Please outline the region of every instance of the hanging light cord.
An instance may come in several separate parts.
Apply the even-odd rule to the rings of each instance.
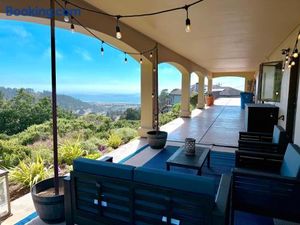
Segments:
[[[118,15],[112,14],[97,10],[84,7],[70,1],[66,0],[61,0],[80,9],[83,10],[99,14],[111,17],[117,18],[119,16],[120,18],[124,18],[141,17],[152,16],[165,13],[172,12],[172,11],[185,10],[185,9],[200,3],[204,1],[205,0],[199,0],[194,2],[190,4],[184,5],[184,6],[167,9],[164,10],[147,13],[136,14]]]
[[[90,34],[90,35],[99,40],[102,44],[104,43],[108,46],[114,49],[119,51],[120,50],[116,47],[106,42],[105,42],[100,38],[93,32],[88,28],[81,23],[75,16],[73,16],[70,18],[74,21]],[[126,54],[133,55],[145,55],[143,54],[148,53],[153,51],[157,48],[156,44],[153,48],[146,50],[145,50],[141,52],[126,52]],[[64,10],[66,10],[66,8],[57,0],[55,0],[58,5]],[[70,4],[70,2],[67,3]]]

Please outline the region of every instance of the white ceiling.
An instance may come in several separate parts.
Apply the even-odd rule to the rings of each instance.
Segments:
[[[151,38],[198,64],[213,72],[256,71],[258,66],[288,35],[291,32],[300,24],[300,0],[203,0],[205,1],[190,8],[189,12],[192,26],[192,32],[187,34],[184,30],[185,26],[185,11],[178,11],[149,17],[137,18],[123,18],[122,22],[145,34]],[[126,14],[135,14],[149,12],[181,6],[195,1],[188,0],[85,0],[85,1],[106,12],[123,15]]]

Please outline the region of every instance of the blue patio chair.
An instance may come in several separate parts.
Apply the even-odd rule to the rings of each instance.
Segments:
[[[300,150],[299,146],[293,144],[289,144],[283,159],[279,173],[268,173],[254,170],[237,168],[233,170],[231,197],[231,219],[233,225],[234,219],[234,211],[239,210],[290,221],[300,222],[300,209],[299,205],[300,199]]]

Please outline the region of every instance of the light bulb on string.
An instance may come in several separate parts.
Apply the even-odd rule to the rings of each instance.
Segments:
[[[124,57],[124,61],[126,64],[128,60],[127,59],[127,54],[128,53],[124,52],[125,58]]]
[[[153,53],[151,51],[150,53],[150,58],[154,57],[153,56]]]
[[[289,63],[288,67],[290,70],[292,66],[291,63]]]
[[[292,67],[293,66],[296,64],[294,60],[292,60],[291,63]]]
[[[64,21],[67,23],[71,22],[70,21],[69,14],[67,10],[67,1],[65,1],[65,5],[64,16]]]
[[[298,49],[296,48],[293,52],[293,57],[296,58],[299,56]]]
[[[188,16],[188,7],[186,4],[185,8],[186,12],[186,19],[185,23],[186,27],[185,25],[185,31],[187,32],[191,32],[191,22]]]
[[[298,35],[298,40],[300,40],[300,31]]]
[[[75,31],[75,27],[73,23],[71,23],[70,28],[72,33],[76,32]]]
[[[64,12],[64,21],[67,23],[71,22],[70,21],[69,14],[68,16],[68,12],[66,9]]]
[[[122,37],[121,31],[119,26],[119,22],[120,16],[117,17],[116,33],[116,37],[117,39],[121,39]]]
[[[104,54],[104,48],[103,47],[104,41],[102,41],[101,44],[101,49],[100,49],[102,57]]]
[[[140,55],[140,64],[142,64],[143,63],[142,52]]]

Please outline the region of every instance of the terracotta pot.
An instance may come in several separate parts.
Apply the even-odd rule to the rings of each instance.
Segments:
[[[214,103],[214,96],[207,96],[205,97],[206,103],[207,106],[212,106]]]

